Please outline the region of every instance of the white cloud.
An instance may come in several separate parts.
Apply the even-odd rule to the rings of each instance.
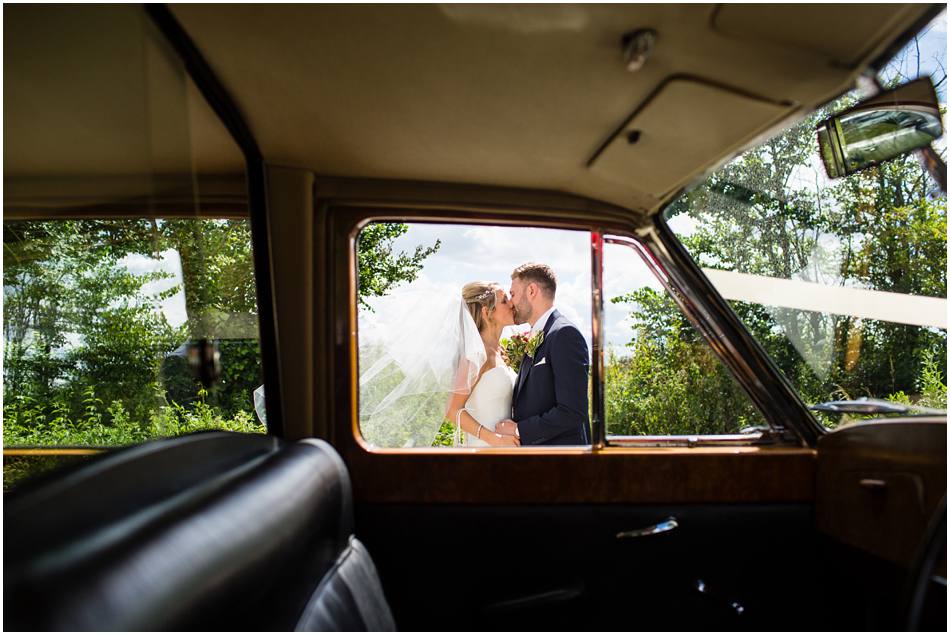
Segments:
[[[697,228],[697,223],[695,219],[687,214],[682,213],[668,220],[669,226],[677,236],[687,236],[693,234]]]
[[[557,308],[581,329],[590,347],[591,330],[591,265],[589,232],[519,227],[431,224],[409,224],[409,231],[394,242],[396,251],[412,251],[418,245],[428,246],[440,239],[440,250],[427,258],[418,279],[410,286],[438,295],[457,294],[465,283],[476,280],[496,281],[507,289],[510,282],[510,273],[516,266],[529,261],[543,262],[551,266],[558,277]],[[610,303],[610,299],[644,286],[662,290],[662,286],[635,251],[622,245],[606,245],[604,277],[605,323],[605,344],[621,350],[631,336],[630,305]],[[382,316],[378,313],[371,316],[361,315],[361,330],[378,327]]]
[[[183,277],[179,254],[176,250],[170,249],[160,254],[161,258],[156,259],[140,254],[131,254],[121,259],[118,264],[125,267],[130,272],[137,275],[159,271],[171,274],[168,278],[147,283],[142,288],[143,294],[153,296],[166,291],[178,285],[179,289],[176,294],[162,302],[161,309],[170,325],[176,328],[187,321],[187,312],[182,281]]]
[[[931,32],[938,33],[947,34],[947,14],[945,10],[931,22]]]

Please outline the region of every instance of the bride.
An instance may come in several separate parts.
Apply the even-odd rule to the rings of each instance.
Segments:
[[[514,324],[514,316],[511,302],[506,293],[497,283],[472,282],[465,285],[462,290],[462,299],[474,322],[483,343],[487,358],[479,372],[470,392],[462,391],[453,393],[445,416],[456,424],[456,429],[465,433],[465,445],[472,447],[497,446],[516,446],[520,443],[514,436],[496,433],[495,428],[496,423],[511,416],[513,386],[517,376],[507,365],[502,355],[500,342],[502,330],[507,326]]]
[[[518,446],[516,437],[494,433],[495,423],[510,417],[515,373],[507,367],[501,353],[500,338],[503,327],[514,324],[512,304],[498,283],[473,282],[464,286],[460,295],[422,283],[374,301],[374,308],[361,312],[359,319],[360,342],[359,423],[362,437],[372,447],[427,447],[439,442],[443,420],[455,425],[455,446],[460,444],[460,430],[465,432],[466,446]]]

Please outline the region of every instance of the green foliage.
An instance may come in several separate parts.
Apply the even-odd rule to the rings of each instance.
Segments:
[[[197,400],[188,407],[174,403],[158,408],[144,422],[131,419],[122,402],[115,400],[106,409],[90,388],[86,395],[86,409],[77,417],[70,417],[68,403],[56,401],[47,406],[23,398],[3,403],[4,420],[3,439],[5,446],[114,447],[141,442],[151,438],[175,436],[202,430],[222,429],[252,433],[266,433],[265,427],[248,411],[238,411],[228,418],[206,401],[207,393],[203,390],[199,391]]]
[[[636,307],[632,313],[635,322],[633,339],[628,345],[631,354],[623,356],[610,352],[605,365],[605,410],[608,435],[676,435],[737,433],[743,428],[761,422],[760,416],[736,383],[667,295],[644,288],[611,300],[615,303],[633,303]]]
[[[8,446],[118,446],[205,429],[265,432],[252,415],[252,392],[261,382],[254,279],[249,229],[247,221],[186,219],[161,221],[125,219],[13,222],[4,224],[4,443]],[[184,342],[197,337],[219,338],[223,371],[221,380],[207,392],[195,381],[184,357]],[[183,291],[189,319],[179,327],[169,324],[161,308],[164,302]],[[180,284],[156,266],[170,250],[179,257],[183,272]],[[43,461],[29,463],[42,468]]]
[[[816,153],[814,125],[828,113],[824,110],[736,159],[667,209],[670,218],[684,213],[693,219],[697,230],[683,241],[702,266],[786,279],[815,280],[815,270],[838,276],[843,284],[912,295],[946,297],[947,250],[946,195],[932,197],[933,183],[913,156],[899,158],[822,188],[801,183]],[[808,402],[874,396],[946,408],[946,330],[732,302],[732,308]],[[634,333],[629,356],[611,358],[607,371],[608,425],[618,434],[730,432],[758,419],[746,397],[729,386],[720,366],[704,364],[705,349],[689,349],[696,336],[671,301],[646,289],[613,300],[633,303]]]
[[[55,403],[48,409],[22,399],[17,403],[4,403],[3,441],[5,446],[116,447],[142,442],[152,438],[169,437],[206,430],[227,430],[250,433],[265,434],[267,429],[248,411],[238,411],[228,419],[221,415],[220,410],[206,402],[207,392],[199,389],[196,402],[188,408],[175,403],[159,408],[143,423],[131,420],[121,401],[113,401],[105,410],[92,389],[88,389],[85,396],[86,409],[78,419],[70,419],[67,414],[68,406],[63,403]],[[54,456],[26,456],[4,458],[4,490],[8,489],[22,480],[59,466],[68,459]]]
[[[441,425],[432,443],[432,447],[454,447],[455,443],[454,439],[455,427],[453,423],[448,420],[444,420]],[[464,432],[462,437],[464,443]]]
[[[140,389],[155,382],[156,359],[184,339],[184,331],[172,327],[156,308],[168,294],[152,296],[141,293],[142,288],[170,277],[165,272],[132,273],[118,262],[131,253],[152,254],[149,226],[146,222],[92,221],[30,222],[4,224],[4,400],[24,395],[40,402],[64,404],[74,418],[84,410],[83,397],[89,386],[95,386],[101,399],[107,403],[120,398],[135,416],[146,417],[153,407],[152,395]]]
[[[948,389],[946,384],[944,371],[932,351],[926,351],[923,356],[923,361],[917,383],[920,395],[917,405],[925,407],[942,409],[946,410],[947,406]]]

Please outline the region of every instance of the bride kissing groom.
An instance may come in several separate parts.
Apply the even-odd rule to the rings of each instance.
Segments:
[[[470,390],[453,394],[446,414],[466,436],[466,446],[589,445],[588,386],[589,357],[587,344],[578,328],[564,317],[554,306],[557,282],[553,270],[545,264],[525,263],[511,273],[510,297],[498,283],[471,282],[462,288],[463,300],[483,343],[487,358]],[[505,326],[525,323],[532,324],[526,352],[521,360],[506,360],[520,365],[517,375],[507,364],[501,348],[501,333]]]

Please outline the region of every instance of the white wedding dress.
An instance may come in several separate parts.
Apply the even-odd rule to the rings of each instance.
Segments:
[[[513,389],[517,376],[512,369],[503,364],[494,367],[485,372],[475,386],[464,407],[471,416],[485,428],[481,434],[495,430],[496,423],[511,417],[511,412]],[[465,446],[472,447],[486,447],[490,445],[472,434],[465,434]]]

